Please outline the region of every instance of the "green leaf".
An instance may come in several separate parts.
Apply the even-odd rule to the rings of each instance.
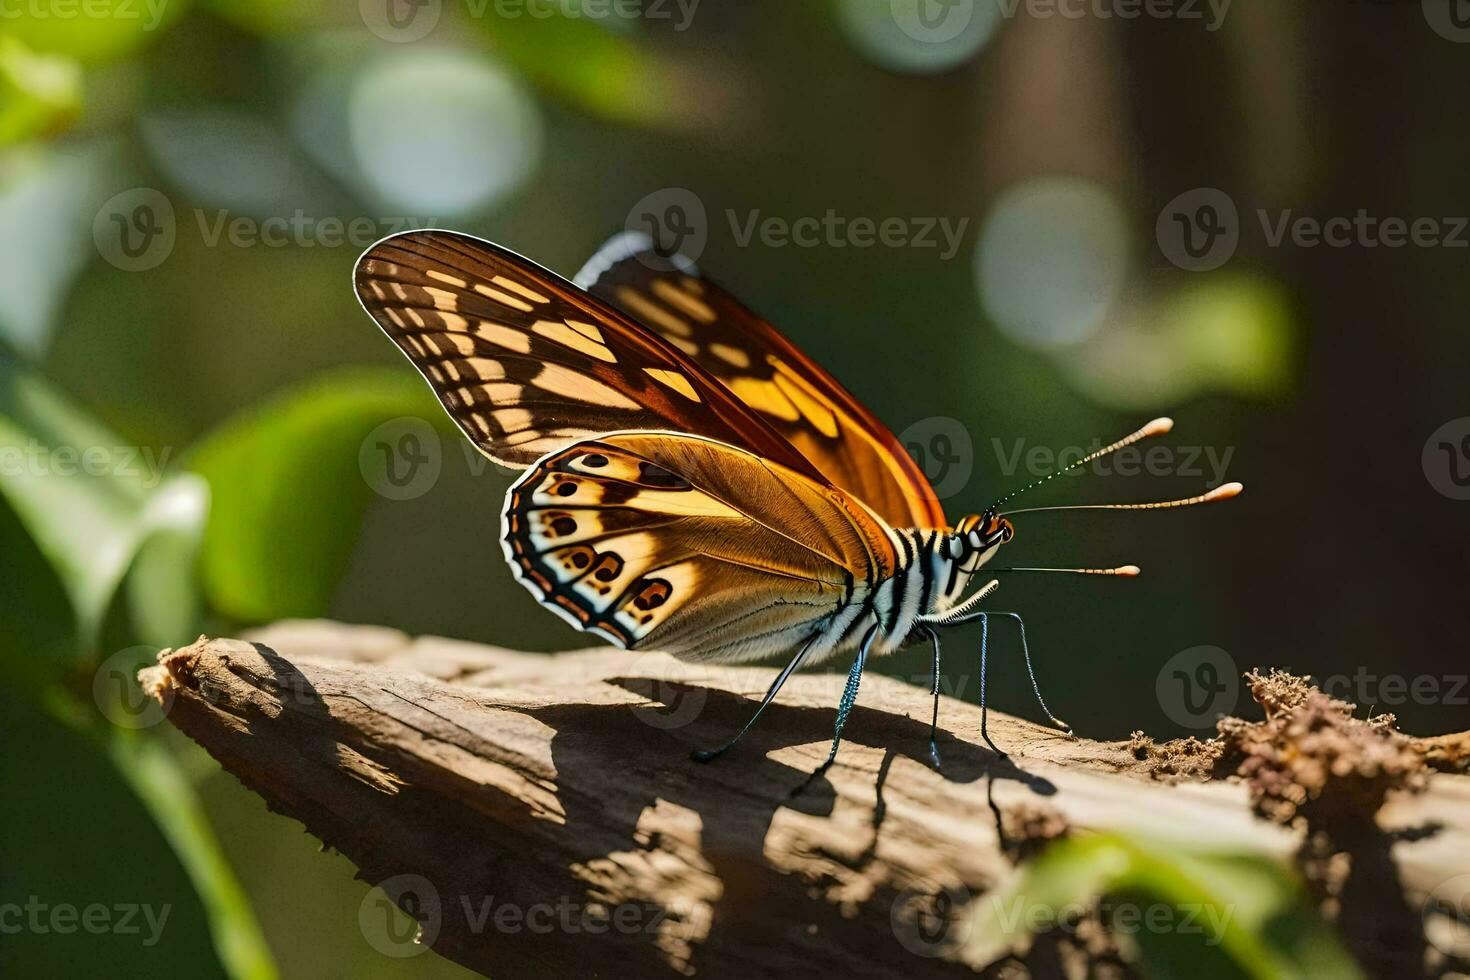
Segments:
[[[618,123],[664,127],[687,119],[698,111],[683,94],[690,88],[679,80],[674,69],[644,45],[631,38],[617,35],[587,20],[556,16],[547,18],[491,16],[477,19],[496,51],[537,86],[591,114]]]
[[[178,763],[158,739],[141,737],[135,733],[113,732],[107,740],[108,755],[150,813],[178,857],[205,906],[216,951],[231,977],[241,980],[272,980],[278,973],[248,899],[213,835],[201,804]]]
[[[0,145],[15,143],[32,137],[52,134],[63,129],[80,113],[82,100],[82,83],[80,66],[70,58],[35,54],[19,39],[10,35],[0,36]]]
[[[1020,945],[1031,932],[1067,921],[1067,909],[1076,912],[1101,900],[1109,913],[1114,933],[1133,938],[1149,975],[1203,978],[1326,976],[1354,978],[1361,972],[1308,901],[1298,882],[1276,863],[1254,856],[1188,854],[1108,833],[1060,841],[1027,866],[1015,878],[979,901],[966,939],[965,958],[971,962],[991,962]]]
[[[177,20],[187,6],[184,0],[79,0],[72,16],[58,16],[60,7],[45,3],[20,3],[6,14],[5,29],[35,51],[66,56],[90,65],[128,56],[156,36],[160,30]]]
[[[208,504],[208,483],[195,474],[183,473],[168,479],[150,499],[144,516],[149,533],[143,541],[125,578],[125,592],[133,640],[154,647],[181,646],[198,635],[201,615],[197,575]]]
[[[224,424],[198,446],[189,465],[209,481],[212,501],[202,556],[203,585],[208,602],[219,612],[248,622],[324,614],[355,545],[356,532],[373,493],[360,470],[359,457],[364,440],[375,427],[400,416],[419,416],[443,424],[444,413],[412,372],[386,369],[343,369],[298,386]]]
[[[0,336],[26,358],[39,359],[47,350],[58,313],[78,273],[98,255],[91,231],[106,179],[116,179],[122,165],[114,148],[106,142],[70,143],[66,147],[30,144],[4,151],[0,158]]]

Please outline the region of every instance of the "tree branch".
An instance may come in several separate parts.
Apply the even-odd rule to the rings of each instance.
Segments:
[[[1004,879],[1031,845],[1062,830],[1114,830],[1290,860],[1300,836],[1252,815],[1246,788],[1237,781],[1165,782],[1130,743],[1085,742],[992,711],[989,731],[1014,759],[1000,761],[979,741],[979,708],[946,698],[940,710],[942,775],[928,765],[928,693],[880,675],[866,677],[835,767],[796,796],[791,794],[826,757],[842,676],[794,676],[747,740],[712,765],[691,763],[689,750],[719,744],[744,722],[773,676],[771,669],[690,666],[660,655],[601,650],[547,656],[330,623],[286,623],[245,640],[205,640],[163,656],[141,678],[174,723],[277,811],[299,820],[420,921],[425,943],[466,967],[497,978],[554,974],[675,975],[705,968],[719,975],[809,974],[874,977],[963,975],[977,967],[962,944],[921,950],[932,959],[916,959],[904,898],[959,889],[976,896]],[[1453,873],[1470,873],[1470,777],[1436,773],[1425,793],[1391,798],[1383,812],[1396,828],[1440,822],[1441,831],[1392,846],[1402,885],[1411,902]],[[363,907],[363,933],[373,944],[402,944],[383,917]]]

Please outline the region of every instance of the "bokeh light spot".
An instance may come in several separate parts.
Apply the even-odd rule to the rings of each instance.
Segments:
[[[1101,187],[1074,177],[1046,177],[1027,181],[1002,194],[983,224],[976,256],[977,283],[984,308],[999,328],[1015,341],[1031,348],[1048,349],[1081,342],[1097,329],[1117,301],[1128,274],[1130,251],[1126,218],[1119,204]]]

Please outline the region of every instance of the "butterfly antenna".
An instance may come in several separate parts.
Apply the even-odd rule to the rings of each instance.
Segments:
[[[1012,516],[1018,514],[1051,511],[1102,509],[1117,510],[1147,510],[1184,507],[1215,502],[1232,498],[1243,491],[1243,485],[1237,481],[1223,485],[1201,495],[1173,500],[1137,503],[1059,505],[1020,509],[1007,512],[1001,516]]]
[[[986,573],[1017,572],[1041,572],[1130,577],[1135,577],[1141,574],[1141,570],[1138,566],[1129,564],[1112,568],[1068,568],[1034,567],[986,568]]]
[[[1014,492],[1007,494],[990,505],[986,510],[991,513],[1002,504],[1019,495],[1042,485],[1055,478],[1087,464],[1095,460],[1150,437],[1167,433],[1173,429],[1173,420],[1167,417],[1160,417],[1149,422],[1144,426],[1125,437],[1077,460],[1070,464]]]

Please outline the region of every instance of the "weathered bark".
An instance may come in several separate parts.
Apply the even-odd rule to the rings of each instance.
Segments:
[[[711,765],[691,763],[689,751],[721,742],[742,724],[773,676],[768,668],[689,667],[658,654],[635,655],[607,649],[548,656],[327,623],[280,624],[246,641],[209,639],[164,655],[142,680],[169,708],[169,718],[256,793],[348,858],[425,926],[423,939],[442,955],[497,979],[530,975],[837,975],[864,977],[965,975],[977,966],[963,942],[928,943],[908,922],[909,896],[946,892],[978,895],[1012,872],[1018,836],[1044,825],[1108,829],[1290,859],[1298,837],[1251,814],[1245,788],[1235,782],[1165,783],[1125,743],[1084,742],[992,711],[990,733],[1014,758],[1000,761],[980,740],[978,708],[947,698],[940,707],[942,774],[928,765],[928,693],[879,675],[865,678],[836,766],[793,796],[826,755],[842,676],[797,675],[743,744]],[[1393,844],[1392,856],[1409,900],[1470,867],[1470,777],[1436,773],[1426,793],[1391,800],[1384,812],[1396,828],[1442,823],[1438,832]],[[376,943],[400,942],[364,907],[363,931]],[[1012,839],[1003,847],[996,814]]]

